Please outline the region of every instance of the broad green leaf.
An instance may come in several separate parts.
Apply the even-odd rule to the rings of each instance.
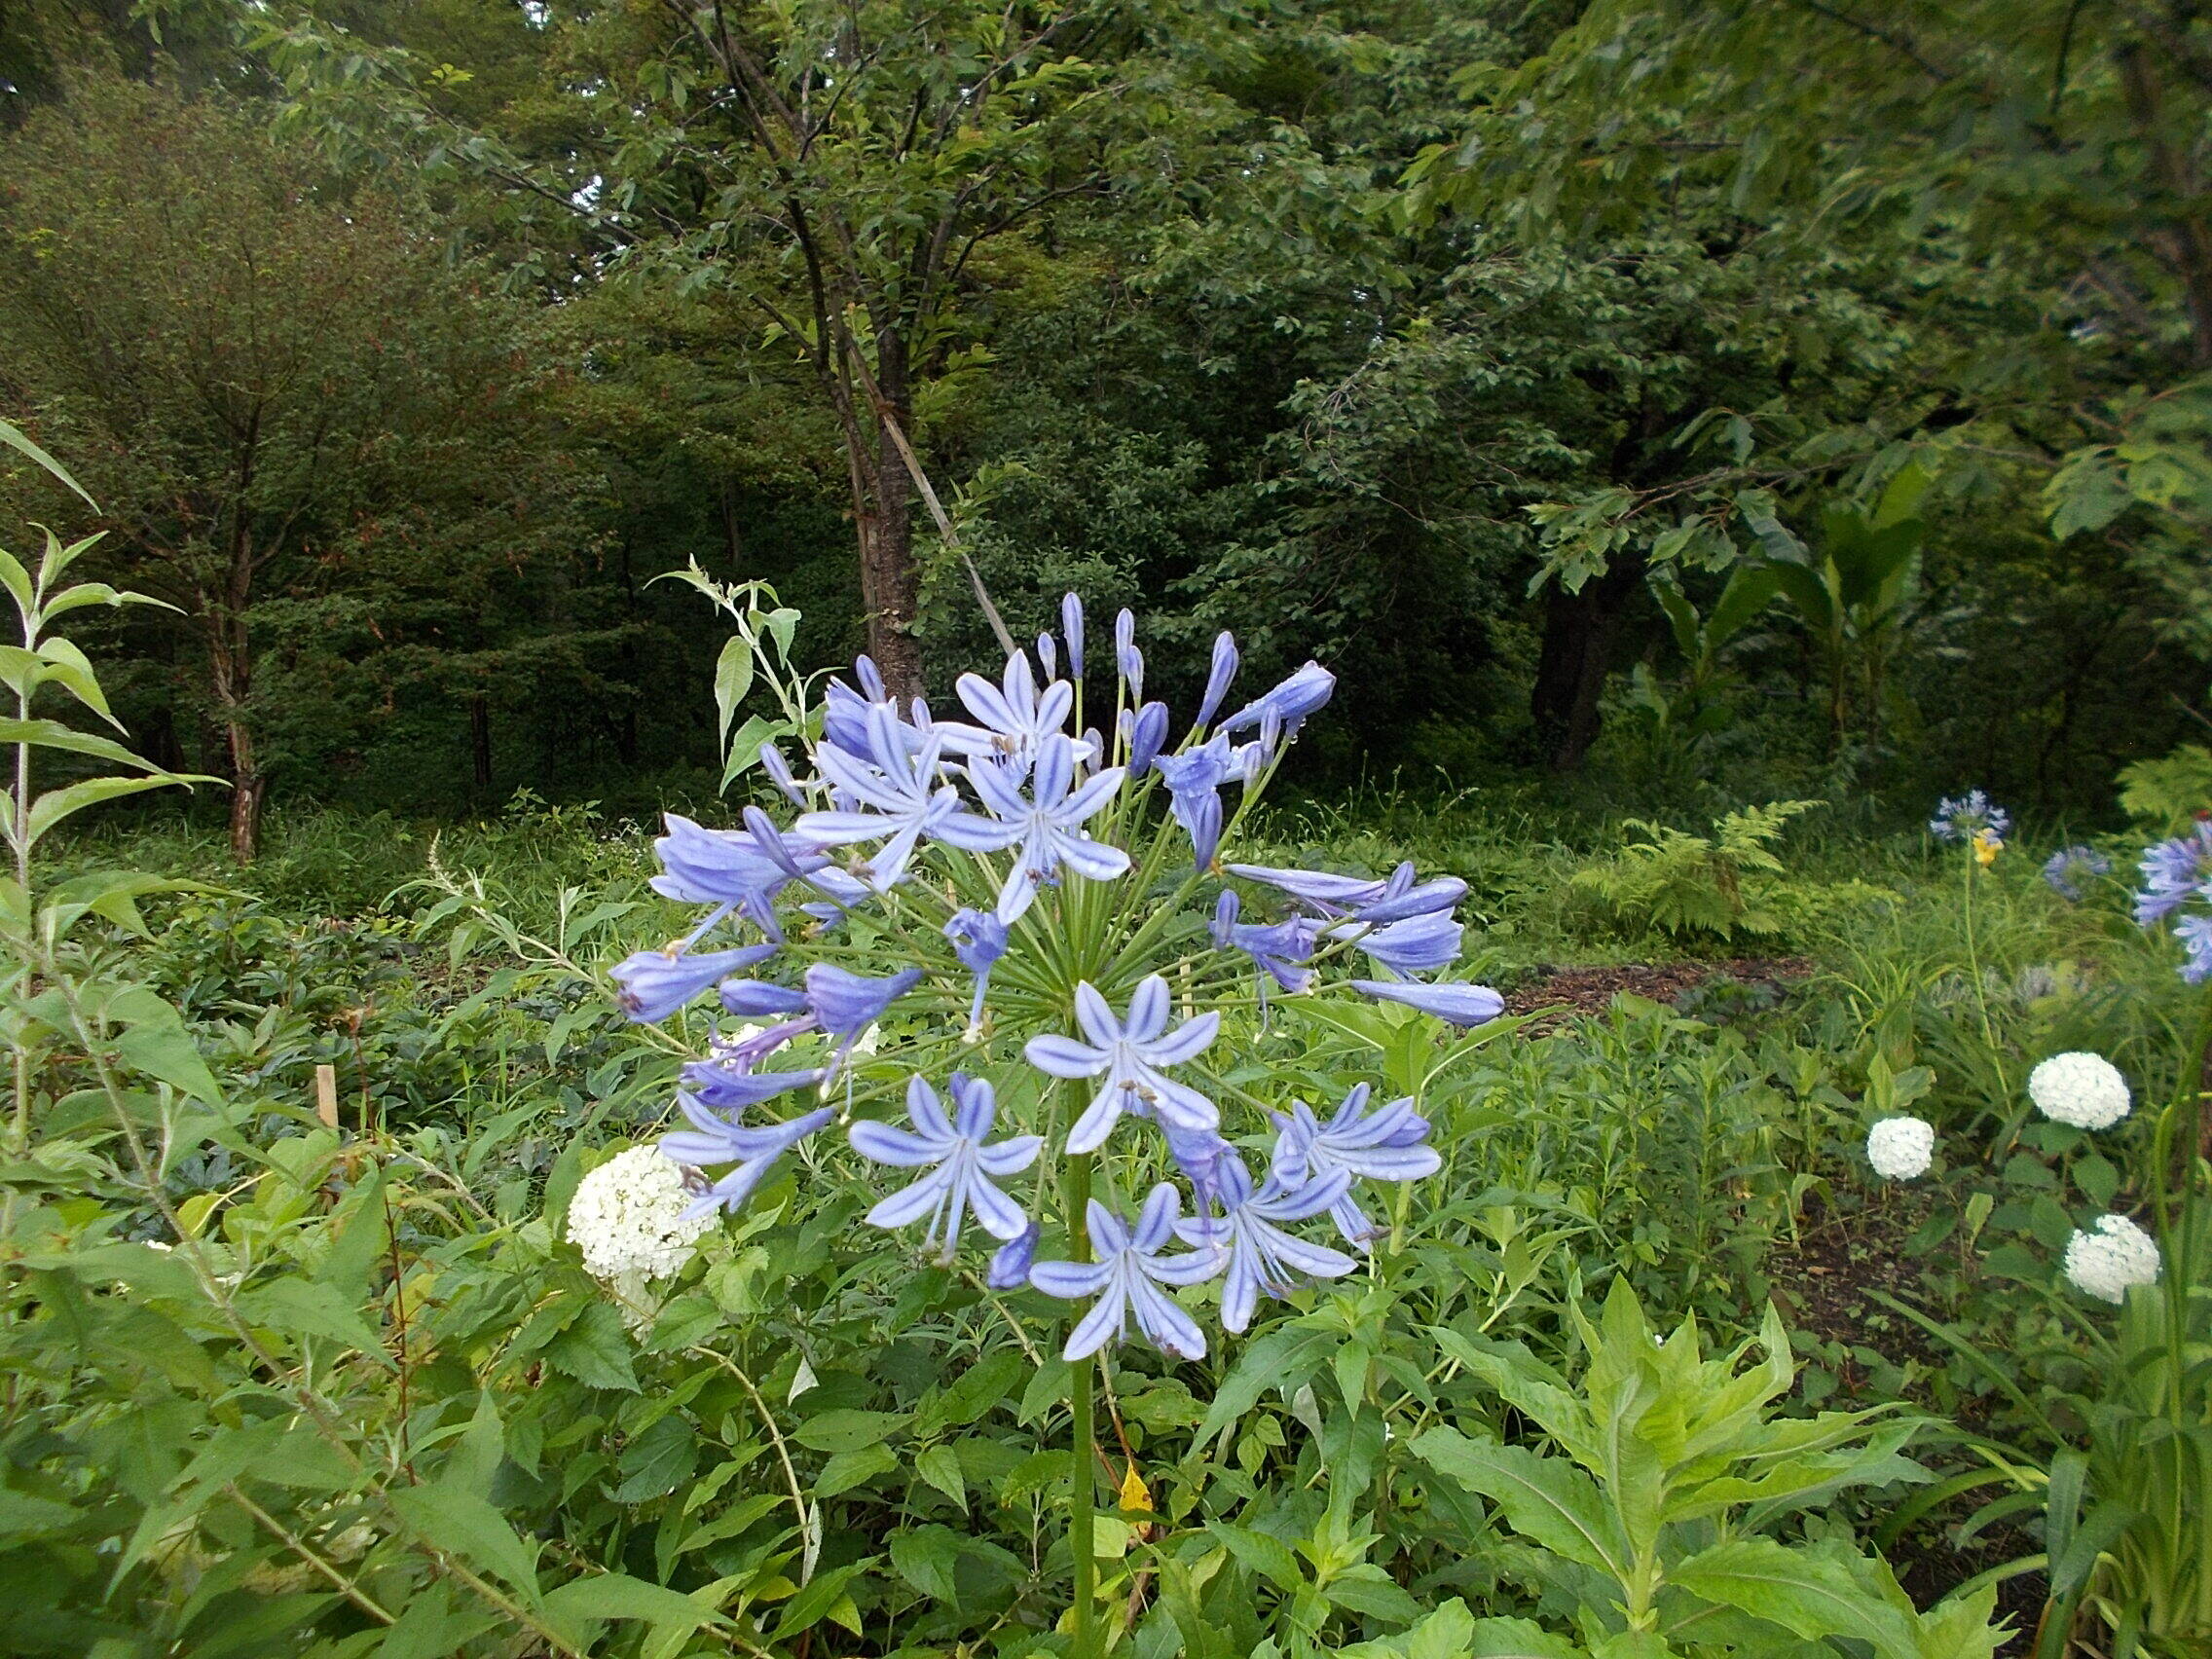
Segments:
[[[1242,1566],[1259,1575],[1286,1594],[1293,1594],[1307,1588],[1307,1580],[1290,1547],[1272,1535],[1225,1522],[1216,1522],[1208,1530],[1209,1535],[1223,1543]]]
[[[754,653],[751,642],[741,635],[732,635],[726,642],[718,659],[713,687],[719,718],[719,737],[726,743],[736,710],[750,691],[754,677]]]
[[[12,424],[0,420],[0,442],[9,445],[27,457],[73,492],[97,513],[97,504],[60,463]]]
[[[961,1535],[940,1525],[933,1525],[899,1532],[890,1545],[891,1562],[901,1575],[919,1592],[937,1601],[953,1602],[957,1594],[955,1572],[963,1542]]]
[[[578,1621],[640,1620],[685,1630],[727,1622],[722,1616],[679,1591],[619,1572],[607,1572],[573,1580],[545,1594],[542,1608],[561,1626],[571,1630]]]
[[[116,1039],[116,1052],[129,1068],[168,1084],[190,1097],[220,1108],[224,1099],[220,1087],[175,1011],[162,1004],[160,1014],[137,1018]]]
[[[1513,1529],[1567,1560],[1626,1580],[1627,1544],[1594,1481],[1564,1458],[1543,1456],[1520,1447],[1473,1441],[1449,1428],[1435,1428],[1416,1439],[1412,1451],[1441,1473],[1498,1504]]]
[[[782,1641],[796,1636],[829,1616],[846,1595],[850,1580],[873,1566],[881,1558],[871,1555],[818,1574],[798,1591],[786,1604],[773,1634],[775,1641]]]
[[[874,1444],[833,1454],[826,1462],[814,1488],[817,1496],[825,1499],[841,1493],[899,1468],[899,1458],[886,1445]]]
[[[378,1334],[362,1316],[355,1305],[327,1283],[295,1277],[284,1277],[241,1292],[239,1304],[249,1320],[292,1338],[313,1338],[334,1342],[388,1364],[390,1360]]]
[[[808,1417],[793,1430],[792,1438],[812,1450],[833,1453],[847,1452],[881,1443],[903,1428],[909,1419],[907,1414],[839,1409]]]
[[[1679,1563],[1669,1575],[1674,1584],[1695,1596],[1740,1609],[1811,1641],[1839,1637],[1869,1642],[1883,1659],[1917,1659],[1918,1647],[1910,1618],[1863,1589],[1842,1563],[1762,1537],[1728,1540]]]
[[[32,803],[29,825],[29,837],[34,844],[62,820],[88,807],[154,789],[171,787],[189,787],[193,781],[218,782],[222,780],[189,775],[159,773],[151,776],[134,778],[99,778],[87,780],[40,794]]]
[[[697,1460],[697,1435],[681,1413],[673,1411],[657,1419],[624,1448],[617,1464],[623,1480],[611,1495],[617,1503],[638,1503],[665,1495],[690,1475]]]
[[[494,1574],[534,1604],[537,1599],[536,1568],[539,1545],[524,1539],[491,1502],[464,1490],[438,1485],[395,1489],[388,1499],[405,1524],[436,1548],[457,1556],[472,1567]]]
[[[915,1470],[918,1477],[930,1486],[942,1493],[964,1511],[967,1507],[967,1489],[958,1455],[950,1446],[940,1444],[925,1449],[915,1459]]]
[[[556,1368],[592,1387],[640,1391],[633,1366],[631,1344],[617,1309],[607,1302],[595,1300],[586,1305],[544,1349],[547,1360]]]

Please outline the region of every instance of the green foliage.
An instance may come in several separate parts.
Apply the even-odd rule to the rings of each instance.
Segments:
[[[1885,1659],[1989,1659],[2004,1637],[1990,1625],[1994,1590],[1921,1614],[1880,1560],[1839,1548],[1788,1544],[1772,1535],[1780,1522],[1847,1487],[1927,1479],[1900,1452],[1916,1424],[1876,1421],[1884,1414],[1825,1412],[1808,1419],[1776,1419],[1770,1409],[1790,1388],[1794,1368],[1781,1316],[1770,1308],[1758,1337],[1763,1362],[1744,1369],[1745,1349],[1707,1359],[1694,1318],[1664,1337],[1654,1332],[1631,1290],[1617,1282],[1595,1322],[1577,1306],[1570,1313],[1585,1358],[1579,1386],[1519,1346],[1437,1334],[1441,1348],[1545,1434],[1557,1452],[1544,1453],[1439,1426],[1418,1439],[1414,1452],[1445,1478],[1492,1502],[1519,1541],[1508,1558],[1515,1574],[1545,1585],[1575,1609],[1576,1633],[1591,1654],[1772,1652],[1788,1638],[1818,1644],[1838,1638],[1865,1643]]]
[[[2117,778],[2121,808],[2146,829],[2158,836],[2178,833],[2212,804],[2212,751],[2199,744],[2183,744],[2164,756],[2136,761],[2121,769]]]
[[[1823,804],[1816,801],[1782,801],[1745,808],[1716,820],[1711,836],[1700,836],[1643,820],[1627,820],[1624,828],[1641,832],[1643,840],[1627,842],[1612,860],[1575,871],[1571,884],[1620,925],[1631,930],[1656,929],[1678,939],[1706,936],[1726,941],[1738,933],[1772,934],[1784,923],[1763,905],[1756,876],[1782,874],[1785,866],[1770,849],[1791,817]]]

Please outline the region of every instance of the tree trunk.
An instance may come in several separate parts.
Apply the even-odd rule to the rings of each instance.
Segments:
[[[1577,771],[1600,732],[1601,719],[1599,704],[1620,622],[1641,573],[1633,563],[1622,561],[1573,594],[1555,584],[1547,592],[1543,640],[1530,709],[1548,765],[1558,773]]]
[[[488,700],[481,694],[467,700],[471,751],[473,787],[480,796],[489,793],[493,783],[493,756],[491,723]]]
[[[226,721],[225,732],[232,785],[229,823],[230,837],[234,858],[241,865],[251,864],[257,855],[261,809],[265,781],[255,762],[251,733],[235,711]]]
[[[867,647],[894,697],[903,699],[924,694],[919,645],[912,630],[919,609],[920,574],[913,552],[911,515],[913,485],[906,464],[882,419],[873,422],[874,445],[867,461],[873,499],[862,522],[863,593],[867,608]],[[887,331],[878,337],[877,384],[887,412],[912,442],[910,391],[903,341]]]

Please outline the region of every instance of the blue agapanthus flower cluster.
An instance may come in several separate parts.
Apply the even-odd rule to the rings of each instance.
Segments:
[[[866,1212],[874,1226],[913,1229],[936,1261],[953,1263],[974,1228],[990,1239],[986,1283],[1086,1302],[1063,1350],[1075,1359],[1135,1332],[1174,1356],[1203,1353],[1205,1334],[1178,1290],[1219,1280],[1221,1325],[1242,1332],[1262,1299],[1350,1272],[1380,1230],[1359,1201],[1369,1186],[1421,1180],[1442,1165],[1413,1099],[1372,1105],[1370,1085],[1352,1081],[1326,1120],[1302,1100],[1258,1101],[1248,1080],[1226,1084],[1225,1027],[1264,1017],[1270,996],[1337,995],[1410,1008],[1462,1028],[1498,1017],[1503,1001],[1490,988],[1442,979],[1461,954],[1463,882],[1402,866],[1382,877],[1221,862],[1220,853],[1335,682],[1313,662],[1224,716],[1240,664],[1234,638],[1220,635],[1196,718],[1177,739],[1167,706],[1145,697],[1145,665],[1127,610],[1113,627],[1111,716],[1088,720],[1084,608],[1069,595],[1059,629],[1008,660],[998,678],[960,677],[960,719],[892,696],[870,661],[827,687],[806,778],[771,748],[761,768],[796,813],[786,826],[751,806],[733,830],[669,818],[655,890],[705,910],[688,935],[613,969],[619,1003],[633,1020],[660,1021],[713,991],[721,1011],[705,1048],[681,1068],[677,1107],[687,1125],[662,1140],[665,1155],[702,1173],[694,1214],[741,1206],[792,1148],[836,1122],[861,1160],[906,1177]],[[805,1108],[771,1122],[747,1119],[796,1093]],[[1293,1231],[1326,1217],[1332,1243]],[[1080,1159],[1083,1188],[1055,1178]]]
[[[1992,803],[1985,792],[1975,789],[1959,797],[1945,797],[1939,800],[1936,814],[1929,822],[1929,831],[1938,839],[1947,842],[1972,842],[1984,831],[2001,841],[2010,830],[2010,818],[2006,810]]]
[[[2042,868],[2043,879],[2052,890],[2072,903],[2083,900],[2085,883],[2110,875],[2113,866],[2110,858],[2088,845],[2070,845],[2053,853]]]
[[[2198,822],[2190,833],[2162,841],[2146,849],[2139,865],[2143,884],[2134,897],[2134,913],[2137,923],[2147,929],[2167,921],[2186,950],[2182,977],[2193,984],[2212,979],[2212,823]]]

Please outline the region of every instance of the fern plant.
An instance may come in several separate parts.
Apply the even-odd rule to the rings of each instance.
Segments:
[[[1740,933],[1768,935],[1782,931],[1783,919],[1756,903],[1756,893],[1747,889],[1747,876],[1784,874],[1785,866],[1772,850],[1790,818],[1824,803],[1813,800],[1791,800],[1750,806],[1717,819],[1710,835],[1698,835],[1645,820],[1626,819],[1624,827],[1642,837],[1626,843],[1615,857],[1578,871],[1570,879],[1570,889],[1619,927],[1636,932],[1659,931],[1678,940],[1705,936],[1727,941]]]

